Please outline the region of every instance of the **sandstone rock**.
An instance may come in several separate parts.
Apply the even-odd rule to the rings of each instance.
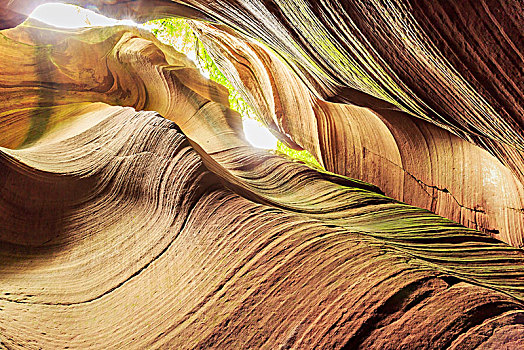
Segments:
[[[250,147],[244,139],[239,115],[228,108],[227,89],[202,77],[187,58],[140,29],[125,27],[61,30],[32,21],[0,33],[0,344],[7,348],[426,348],[430,349],[517,348],[524,346],[524,253],[522,249],[522,154],[521,73],[515,63],[519,54],[516,29],[521,11],[502,1],[499,11],[483,1],[473,12],[471,3],[430,4],[426,12],[418,2],[329,2],[188,1],[96,1],[99,10],[112,15],[131,15],[140,20],[173,13],[229,25],[193,23],[219,64],[278,136],[312,152],[330,172],[319,172],[304,165]],[[11,27],[35,3],[20,1],[0,5],[3,28]],[[276,51],[272,52],[251,39],[260,38]]]

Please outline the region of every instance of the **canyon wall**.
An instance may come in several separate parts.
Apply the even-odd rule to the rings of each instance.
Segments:
[[[0,209],[0,345],[6,348],[337,348],[515,349],[524,346],[523,156],[521,7],[506,2],[328,1],[77,1],[107,15],[140,21],[172,15],[186,17],[220,68],[274,134],[293,148],[309,150],[327,170],[323,172],[248,145],[243,134],[240,115],[229,108],[227,89],[201,76],[193,62],[144,30],[123,26],[74,30],[58,29],[24,17],[40,2],[27,0],[0,4]]]

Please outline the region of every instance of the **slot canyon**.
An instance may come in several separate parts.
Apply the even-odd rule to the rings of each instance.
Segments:
[[[227,88],[201,75],[194,61],[141,27],[123,25],[67,29],[56,27],[28,17],[37,6],[58,0],[0,0],[0,348],[21,349],[524,349],[524,2],[512,0],[64,0],[114,19],[130,19],[137,23],[171,17],[184,18],[226,78],[275,137],[294,150],[307,150],[322,167],[254,147],[245,138],[240,113],[230,108]]]

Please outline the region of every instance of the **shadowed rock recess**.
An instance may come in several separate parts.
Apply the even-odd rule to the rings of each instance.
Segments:
[[[51,27],[25,17],[44,0],[0,1],[0,307],[0,349],[146,349],[241,348],[288,349],[519,349],[524,347],[524,151],[523,7],[520,1],[304,0],[71,1],[116,18],[131,18],[138,22],[170,16],[185,16],[221,70],[274,134],[293,147],[310,151],[328,171],[320,172],[298,162],[250,147],[244,138],[240,115],[228,108],[228,89],[202,77],[192,61],[141,29],[123,26],[68,30]]]

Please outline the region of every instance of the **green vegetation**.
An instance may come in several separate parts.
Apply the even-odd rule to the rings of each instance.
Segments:
[[[168,18],[164,19],[150,21],[146,25],[150,27],[153,34],[161,41],[172,46],[178,51],[183,53],[193,60],[202,73],[210,79],[226,87],[229,91],[229,98],[230,108],[238,112],[244,118],[258,119],[253,109],[249,106],[219,69],[201,42],[190,27],[185,19],[179,18]]]
[[[296,160],[298,160],[315,169],[323,171],[325,170],[320,164],[314,156],[306,150],[300,151],[295,150],[288,147],[283,143],[279,141],[277,144],[276,154],[282,154]]]
[[[238,112],[244,118],[260,120],[257,116],[255,111],[251,108],[219,69],[185,19],[179,18],[165,18],[167,19],[154,20],[145,24],[158,39],[164,43],[173,46],[176,50],[185,54],[193,60],[202,73],[210,79],[226,87],[229,91],[229,98],[230,108]],[[293,159],[298,160],[312,167],[320,170],[324,170],[317,160],[307,151],[297,151],[288,147],[278,140],[276,154],[283,154]]]

